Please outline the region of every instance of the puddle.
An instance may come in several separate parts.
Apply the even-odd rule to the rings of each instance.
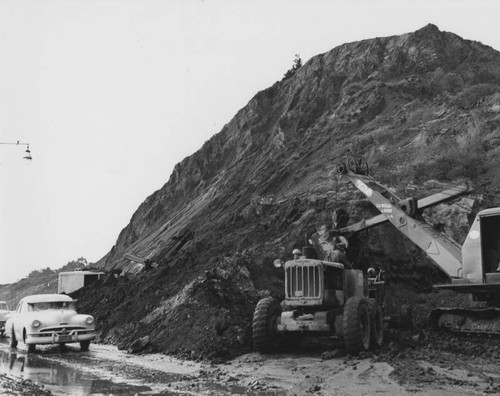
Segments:
[[[58,346],[37,346],[36,352],[28,354],[23,344],[16,349],[9,347],[6,339],[0,339],[0,372],[20,380],[28,380],[51,391],[55,396],[116,395],[147,395],[152,396],[161,395],[165,396],[200,395],[281,395],[281,392],[263,392],[248,390],[243,386],[233,383],[222,383],[206,377],[200,379],[198,371],[188,363],[166,364],[162,360],[152,365],[137,364],[138,357],[126,355],[108,347],[96,346],[86,353],[69,346],[64,350],[60,350]],[[154,365],[163,366],[163,370],[159,370]]]
[[[29,354],[21,349],[12,349],[5,345],[1,345],[0,352],[0,372],[19,379],[29,380],[38,385],[42,385],[56,395],[70,395],[74,396],[95,395],[133,395],[137,394],[158,395],[178,395],[182,393],[164,391],[158,392],[153,390],[150,386],[137,384],[102,378],[86,370],[82,370],[76,365],[67,365],[48,359],[41,354]],[[57,358],[57,354],[52,353],[53,357]]]

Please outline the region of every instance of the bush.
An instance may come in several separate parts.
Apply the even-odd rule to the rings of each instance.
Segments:
[[[436,119],[435,110],[434,108],[425,106],[425,107],[418,108],[410,112],[407,116],[407,122],[412,125],[417,125],[421,123],[427,123],[432,120]]]
[[[433,96],[447,92],[455,92],[462,89],[464,84],[463,80],[460,75],[455,73],[445,72],[442,68],[438,68],[435,72],[431,74],[430,79],[426,86],[427,92],[432,96]]]
[[[362,83],[358,82],[353,82],[345,87],[343,90],[344,95],[346,96],[350,96],[354,95],[363,90],[364,86]]]
[[[414,166],[414,182],[419,182],[431,179],[444,180],[451,181],[460,178],[464,178],[468,180],[474,180],[485,171],[485,149],[481,139],[474,136],[468,136],[462,145],[452,145],[447,142],[443,142],[441,151],[442,155],[433,161],[423,163],[419,163]]]
[[[284,75],[283,79],[281,80],[283,81],[292,77],[302,66],[302,61],[300,57],[300,55],[296,54],[294,59],[292,68],[287,71]]]
[[[466,89],[456,96],[454,100],[454,104],[461,109],[466,110],[471,109],[477,106],[486,97],[498,92],[498,86],[491,84],[477,84]]]

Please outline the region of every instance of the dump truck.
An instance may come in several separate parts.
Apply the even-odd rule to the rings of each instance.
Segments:
[[[429,225],[421,216],[424,209],[469,192],[470,188],[466,185],[455,187],[421,199],[410,197],[402,199],[387,187],[379,183],[369,174],[366,162],[363,158],[347,158],[335,166],[337,175],[351,183],[373,204],[380,214],[374,217],[338,230],[339,234],[358,232],[385,222],[391,223],[398,231],[418,246],[449,279],[449,283],[434,285],[438,289],[470,294],[474,301],[480,302],[477,307],[438,308],[430,314],[430,324],[435,327],[442,327],[454,332],[471,333],[500,334],[500,208],[490,208],[478,211],[462,246],[442,232]]]

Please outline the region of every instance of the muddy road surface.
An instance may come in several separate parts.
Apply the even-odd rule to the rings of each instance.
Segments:
[[[0,344],[0,395],[222,395],[376,395],[466,395],[499,394],[500,375],[499,361],[496,357],[471,354],[467,356],[430,347],[423,342],[407,348],[396,348],[392,345],[374,354],[367,354],[356,358],[343,355],[339,350],[333,351],[322,348],[302,348],[293,352],[272,355],[248,354],[222,364],[184,361],[158,354],[140,355],[130,355],[111,346],[92,344],[88,352],[80,352],[78,347],[69,345],[63,350],[56,346],[37,347],[37,353],[28,354],[23,345],[16,349],[10,348],[6,339],[1,339]]]

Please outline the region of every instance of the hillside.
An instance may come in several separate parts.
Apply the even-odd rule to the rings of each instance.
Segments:
[[[81,309],[95,314],[102,340],[127,348],[135,340],[148,335],[149,350],[200,357],[227,357],[249,350],[251,346],[251,318],[256,302],[264,295],[283,296],[283,273],[272,266],[272,260],[278,257],[289,258],[293,248],[302,246],[305,239],[321,229],[333,229],[332,215],[335,209],[344,208],[353,222],[377,212],[353,188],[339,182],[332,172],[337,162],[347,154],[364,155],[376,180],[394,188],[401,197],[420,196],[468,181],[474,185],[475,193],[426,213],[428,220],[462,243],[471,217],[479,209],[499,205],[500,170],[496,167],[500,160],[500,53],[489,47],[428,25],[417,32],[344,44],[311,59],[289,77],[258,93],[214,136],[199,150],[178,164],[166,184],[143,202],[118,237],[115,246],[96,265],[105,269],[131,269],[134,265],[123,255],[132,254],[159,263],[158,267],[117,279],[113,285],[100,285],[79,293]],[[443,275],[433,268],[423,254],[388,225],[365,231],[350,240],[349,256],[358,269],[376,265],[385,269],[396,284],[413,292],[428,292],[433,279],[445,280]]]
[[[82,257],[80,258],[69,262],[60,268],[55,270],[48,268],[33,271],[26,277],[14,283],[8,284],[0,284],[0,301],[6,301],[10,309],[14,310],[20,299],[27,295],[38,294],[57,293],[58,289],[58,277],[60,272],[69,271],[85,268],[88,264],[86,259]]]
[[[304,194],[309,200],[336,190],[335,181],[329,174],[335,162],[347,153],[364,154],[379,180],[400,188],[412,183],[418,187],[431,178],[450,183],[464,177],[491,191],[498,185],[500,176],[492,166],[498,157],[498,80],[500,76],[499,53],[491,48],[440,31],[432,24],[414,33],[346,44],[311,59],[290,79],[279,82],[259,93],[216,135],[197,152],[177,165],[167,184],[144,201],[120,235],[112,250],[99,264],[107,268],[120,267],[129,263],[122,257],[126,252],[146,256],[162,263],[162,248],[167,248],[171,239],[190,229],[197,235],[191,243],[196,251],[213,251],[214,230],[221,232],[216,249],[227,254],[235,250],[232,235],[248,234],[253,217],[263,216],[260,209],[273,201],[292,206],[289,201]],[[220,245],[230,245],[228,251]],[[297,243],[291,238],[289,244]]]

